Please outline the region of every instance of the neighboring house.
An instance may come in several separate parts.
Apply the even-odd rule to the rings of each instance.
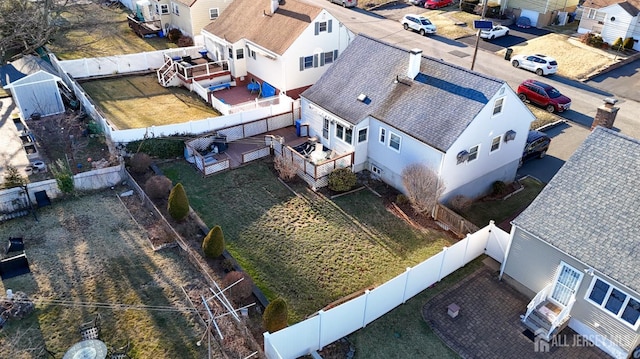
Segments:
[[[601,127],[596,127],[593,131],[526,210],[512,221],[511,240],[500,273],[520,290],[534,298],[527,308],[523,308],[523,322],[544,339],[552,339],[566,324],[615,358],[640,357],[640,333],[640,227],[638,223],[640,210],[640,141]]]
[[[160,20],[161,28],[166,32],[170,29],[175,28],[180,29],[184,35],[194,38],[200,35],[202,28],[211,22],[217,19],[220,15],[233,1],[229,0],[141,0],[134,3],[134,12],[143,17],[145,21]]]
[[[630,37],[634,39],[633,49],[640,51],[640,10],[640,0],[629,0],[625,1],[617,0],[588,0],[583,3],[581,20],[578,29],[578,33],[587,33],[591,32],[600,34],[605,42],[611,45],[619,38],[625,39]]]
[[[511,9],[516,16],[523,16],[529,18],[532,26],[541,27],[552,24],[555,20],[557,15],[561,13],[571,12],[575,10],[580,0],[541,0],[537,1],[525,0],[504,0],[503,7]]]
[[[229,60],[231,75],[236,82],[242,84],[252,80],[269,83],[275,88],[293,98],[314,83],[340,55],[353,38],[353,34],[329,12],[321,8],[294,0],[289,0],[280,4],[277,0],[234,0],[220,19],[207,25],[202,32],[205,46],[213,58],[221,60]]]
[[[408,50],[359,34],[342,55],[316,83],[301,95],[302,123],[309,126],[310,135],[317,137],[322,144],[339,155],[353,152],[352,168],[355,172],[367,170],[398,189],[403,190],[401,173],[408,164],[425,163],[440,176],[446,189],[440,199],[444,200],[458,194],[474,198],[486,193],[495,181],[512,182],[515,177],[533,115],[506,82],[422,55],[420,50]]]

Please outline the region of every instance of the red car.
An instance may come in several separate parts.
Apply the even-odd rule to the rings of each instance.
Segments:
[[[533,79],[526,80],[518,86],[517,93],[519,97],[522,101],[528,101],[544,108],[551,113],[569,110],[571,103],[571,99],[561,94],[557,89],[552,86]]]
[[[454,0],[426,0],[425,3],[424,7],[428,9],[438,9],[452,4]]]

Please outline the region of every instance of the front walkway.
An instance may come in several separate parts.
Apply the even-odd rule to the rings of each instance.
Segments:
[[[539,339],[530,338],[523,334],[525,329],[520,320],[520,315],[524,314],[529,299],[504,282],[496,280],[498,273],[494,267],[484,266],[454,286],[436,296],[424,305],[422,311],[423,318],[440,338],[453,350],[463,358],[579,358],[583,359],[610,358],[606,353],[593,346],[568,327],[557,336],[558,340],[550,343],[548,353],[537,352],[535,342]],[[453,303],[457,304],[460,308],[458,317],[453,318],[448,315],[447,307]],[[497,263],[489,258],[485,261]]]

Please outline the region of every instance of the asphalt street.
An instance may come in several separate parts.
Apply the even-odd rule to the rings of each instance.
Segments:
[[[560,115],[567,121],[562,125],[546,131],[552,136],[552,143],[546,157],[540,160],[528,161],[519,171],[520,175],[530,174],[547,183],[575,150],[590,133],[590,127],[598,107],[602,105],[605,98],[612,97],[620,101],[615,105],[620,108],[613,129],[634,138],[640,138],[640,60],[631,64],[596,78],[585,83],[556,75],[545,77],[543,81],[552,85],[572,99],[572,109]],[[320,0],[304,0],[310,3],[326,8],[355,34],[362,33],[406,49],[419,48],[425,54],[465,68],[470,68],[475,48],[475,36],[452,40],[437,35],[423,36],[403,29],[398,21],[407,13],[421,14],[427,10],[402,3],[391,7],[371,12],[356,8],[348,9]],[[501,49],[546,33],[539,29],[516,29],[511,30],[508,38],[498,39],[491,41],[480,41],[474,66],[474,71],[505,80],[514,90],[525,79],[538,77],[533,73],[512,67],[509,61],[493,53]]]

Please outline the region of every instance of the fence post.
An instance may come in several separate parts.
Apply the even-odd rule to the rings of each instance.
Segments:
[[[321,311],[318,311],[319,320],[318,333],[318,350],[322,350],[323,346],[322,344],[323,340],[322,329],[322,324],[324,311],[323,310],[319,310]]]
[[[442,277],[442,268],[444,264],[446,257],[446,253],[448,249],[448,247],[443,247],[443,253],[442,260],[440,264],[439,272],[438,277],[438,282],[441,281]]]
[[[367,312],[367,308],[368,298],[370,291],[369,289],[366,289],[364,293],[365,297],[363,312],[363,315],[361,328],[364,328],[366,325]]]
[[[407,267],[405,271],[406,275],[405,276],[405,281],[403,293],[403,298],[402,303],[405,304],[407,299],[406,296],[406,291],[408,284],[409,275],[412,268],[411,267]]]
[[[467,254],[469,243],[471,239],[471,234],[467,233],[466,237],[465,238],[466,241],[465,246],[465,250],[463,256],[462,266],[466,265],[467,261]]]

